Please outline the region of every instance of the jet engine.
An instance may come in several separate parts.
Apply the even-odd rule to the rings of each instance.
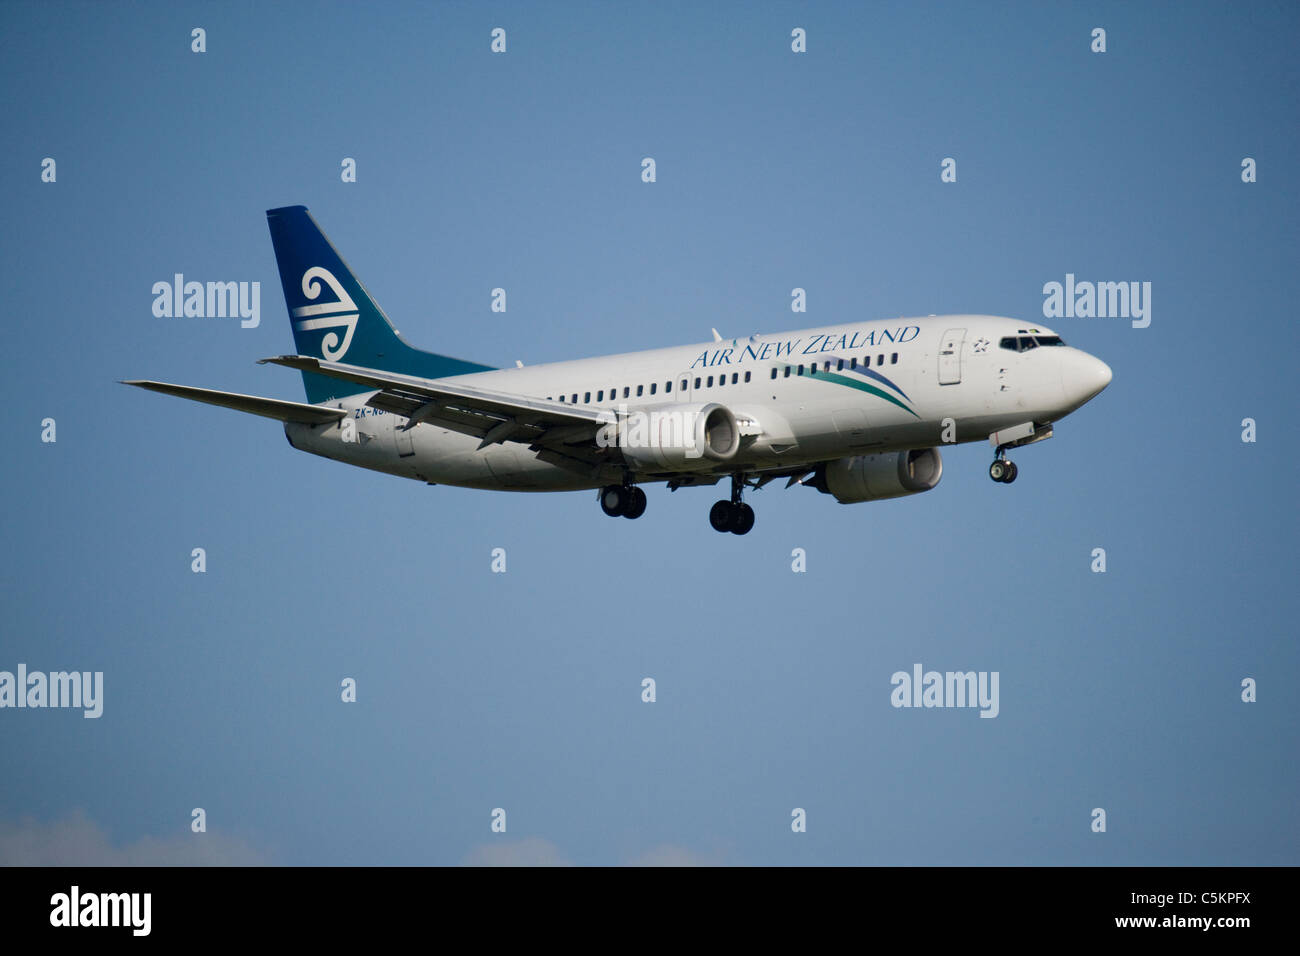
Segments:
[[[633,410],[625,414],[619,422],[603,429],[603,440],[611,444],[616,443],[633,471],[655,472],[660,471],[700,470],[734,458],[740,446],[740,430],[734,414],[725,406],[716,403],[668,404]]]
[[[856,456],[829,461],[818,466],[813,477],[803,483],[834,496],[841,504],[893,498],[930,490],[938,484],[942,474],[942,460],[938,448]]]

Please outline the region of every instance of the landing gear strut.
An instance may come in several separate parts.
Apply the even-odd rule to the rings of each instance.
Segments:
[[[629,484],[607,486],[600,491],[600,505],[605,514],[611,517],[621,516],[631,519],[639,518],[646,511],[647,499],[642,488]]]
[[[1016,464],[1003,457],[1007,446],[999,445],[996,450],[995,459],[989,467],[989,475],[993,481],[1008,484],[1014,482],[1018,474],[1018,470]]]
[[[710,509],[709,520],[713,530],[724,533],[729,532],[739,535],[747,534],[754,527],[755,515],[753,509],[742,501],[744,479],[742,474],[737,473],[732,476],[731,500],[718,500]]]

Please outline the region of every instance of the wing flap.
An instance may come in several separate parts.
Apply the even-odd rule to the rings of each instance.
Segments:
[[[584,424],[590,426],[592,433],[604,423],[595,409],[498,392],[457,384],[447,379],[433,380],[339,363],[328,362],[308,356],[280,356],[261,360],[259,364],[274,364],[328,376],[400,395],[414,395],[450,406],[462,405],[467,408],[527,422],[534,419],[551,423]]]
[[[598,448],[596,440],[598,431],[608,420],[608,411],[603,416],[597,409],[492,391],[460,384],[445,379],[433,380],[324,361],[310,356],[280,356],[260,361],[334,377],[378,390],[366,403],[382,410],[404,415],[414,423],[428,423],[490,442],[518,442],[536,451],[546,447],[588,467],[618,461],[617,448]]]

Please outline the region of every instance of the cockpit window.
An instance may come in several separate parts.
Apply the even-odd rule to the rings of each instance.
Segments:
[[[1024,352],[1040,346],[1064,346],[1065,344],[1060,336],[1050,335],[1023,335],[1016,337],[1005,337],[1001,339],[999,344],[1001,348],[1019,352]]]

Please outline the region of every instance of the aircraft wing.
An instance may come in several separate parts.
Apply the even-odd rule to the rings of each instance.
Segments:
[[[335,422],[347,415],[346,411],[339,409],[228,392],[145,380],[129,380],[122,383],[170,395],[237,410],[278,420],[315,424],[326,424]]]
[[[260,360],[260,364],[274,364],[344,380],[378,390],[366,405],[411,419],[408,428],[423,422],[482,439],[479,448],[495,443],[510,441],[528,445],[543,460],[586,473],[604,464],[620,465],[622,459],[617,447],[601,448],[596,443],[597,432],[611,419],[593,409],[457,384],[453,379],[434,380],[327,361],[307,356],[287,355]]]

